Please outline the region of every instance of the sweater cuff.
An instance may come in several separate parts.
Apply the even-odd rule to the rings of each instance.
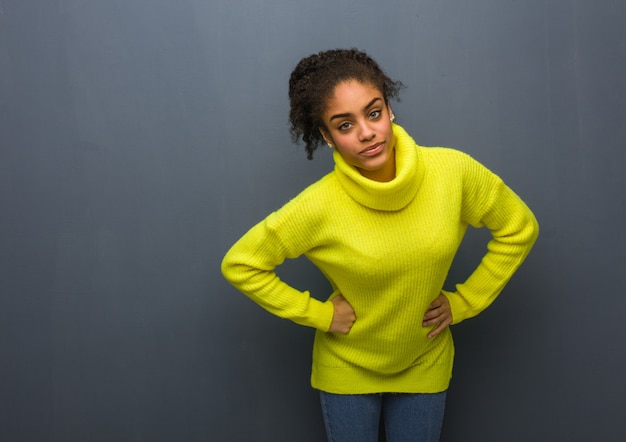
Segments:
[[[442,292],[447,298],[450,304],[452,316],[453,321],[451,325],[457,324],[468,318],[468,312],[470,308],[469,304],[465,300],[458,292],[452,292],[444,290],[441,290]]]
[[[325,302],[320,301],[314,298],[310,298],[307,315],[306,318],[300,319],[302,320],[294,319],[295,322],[301,325],[312,327],[321,331],[326,332],[330,329],[334,314],[334,304],[329,300]]]

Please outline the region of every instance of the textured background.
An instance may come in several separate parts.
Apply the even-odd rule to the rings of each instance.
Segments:
[[[535,250],[496,303],[480,317],[454,327],[457,357],[442,440],[447,441],[620,441],[626,438],[625,272],[626,166],[626,2],[619,0],[390,0],[275,0],[228,2],[224,0],[0,0],[0,440],[14,441],[321,441],[324,437],[317,397],[308,382],[313,331],[270,316],[223,281],[218,266],[227,248],[250,227],[333,167],[327,148],[308,162],[302,147],[291,144],[287,124],[287,80],[299,58],[323,49],[354,46],[369,51],[393,77],[408,85],[394,111],[419,144],[451,146],[466,151],[503,177],[533,208],[543,228]],[[296,286],[325,298],[329,286],[308,262],[296,259],[282,267],[280,275]],[[465,277],[483,253],[484,231],[470,231],[451,272],[450,285]]]

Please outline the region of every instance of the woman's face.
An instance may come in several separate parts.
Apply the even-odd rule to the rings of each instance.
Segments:
[[[395,163],[394,150],[395,140],[391,126],[391,109],[385,101],[382,93],[374,86],[354,80],[350,80],[337,85],[333,94],[326,104],[326,109],[322,116],[325,127],[320,129],[325,140],[336,148],[338,152],[347,163],[357,168],[362,175],[375,181],[391,181],[395,176]]]

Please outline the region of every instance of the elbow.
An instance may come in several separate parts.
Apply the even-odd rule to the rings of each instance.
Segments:
[[[228,275],[229,264],[228,263],[226,259],[227,258],[223,258],[221,262],[220,269],[223,277],[227,279],[228,279],[227,275]]]
[[[241,290],[242,285],[249,284],[257,273],[257,269],[247,264],[238,253],[228,252],[223,258],[220,266],[222,275],[229,283],[239,290]]]
[[[518,227],[517,233],[512,236],[510,244],[514,244],[518,247],[524,258],[532,249],[538,237],[540,229],[539,224],[533,213],[529,210],[523,222]],[[512,238],[516,237],[516,239]]]
[[[227,253],[222,260],[220,268],[222,275],[229,283],[234,284],[236,279],[235,277],[237,272],[233,271],[236,265],[231,258],[230,254]]]
[[[493,236],[496,237],[501,241],[528,251],[532,248],[538,237],[539,233],[539,224],[533,213],[528,208],[524,214],[520,214],[511,220],[510,229],[509,231],[502,230]]]
[[[539,224],[536,218],[532,212],[530,213],[529,226],[528,228],[529,232],[529,240],[530,244],[534,244],[537,239],[539,235],[540,229]]]

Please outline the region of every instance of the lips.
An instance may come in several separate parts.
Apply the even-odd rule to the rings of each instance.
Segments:
[[[376,144],[365,149],[359,153],[360,155],[369,156],[373,156],[378,154],[383,150],[385,143],[381,142]]]

